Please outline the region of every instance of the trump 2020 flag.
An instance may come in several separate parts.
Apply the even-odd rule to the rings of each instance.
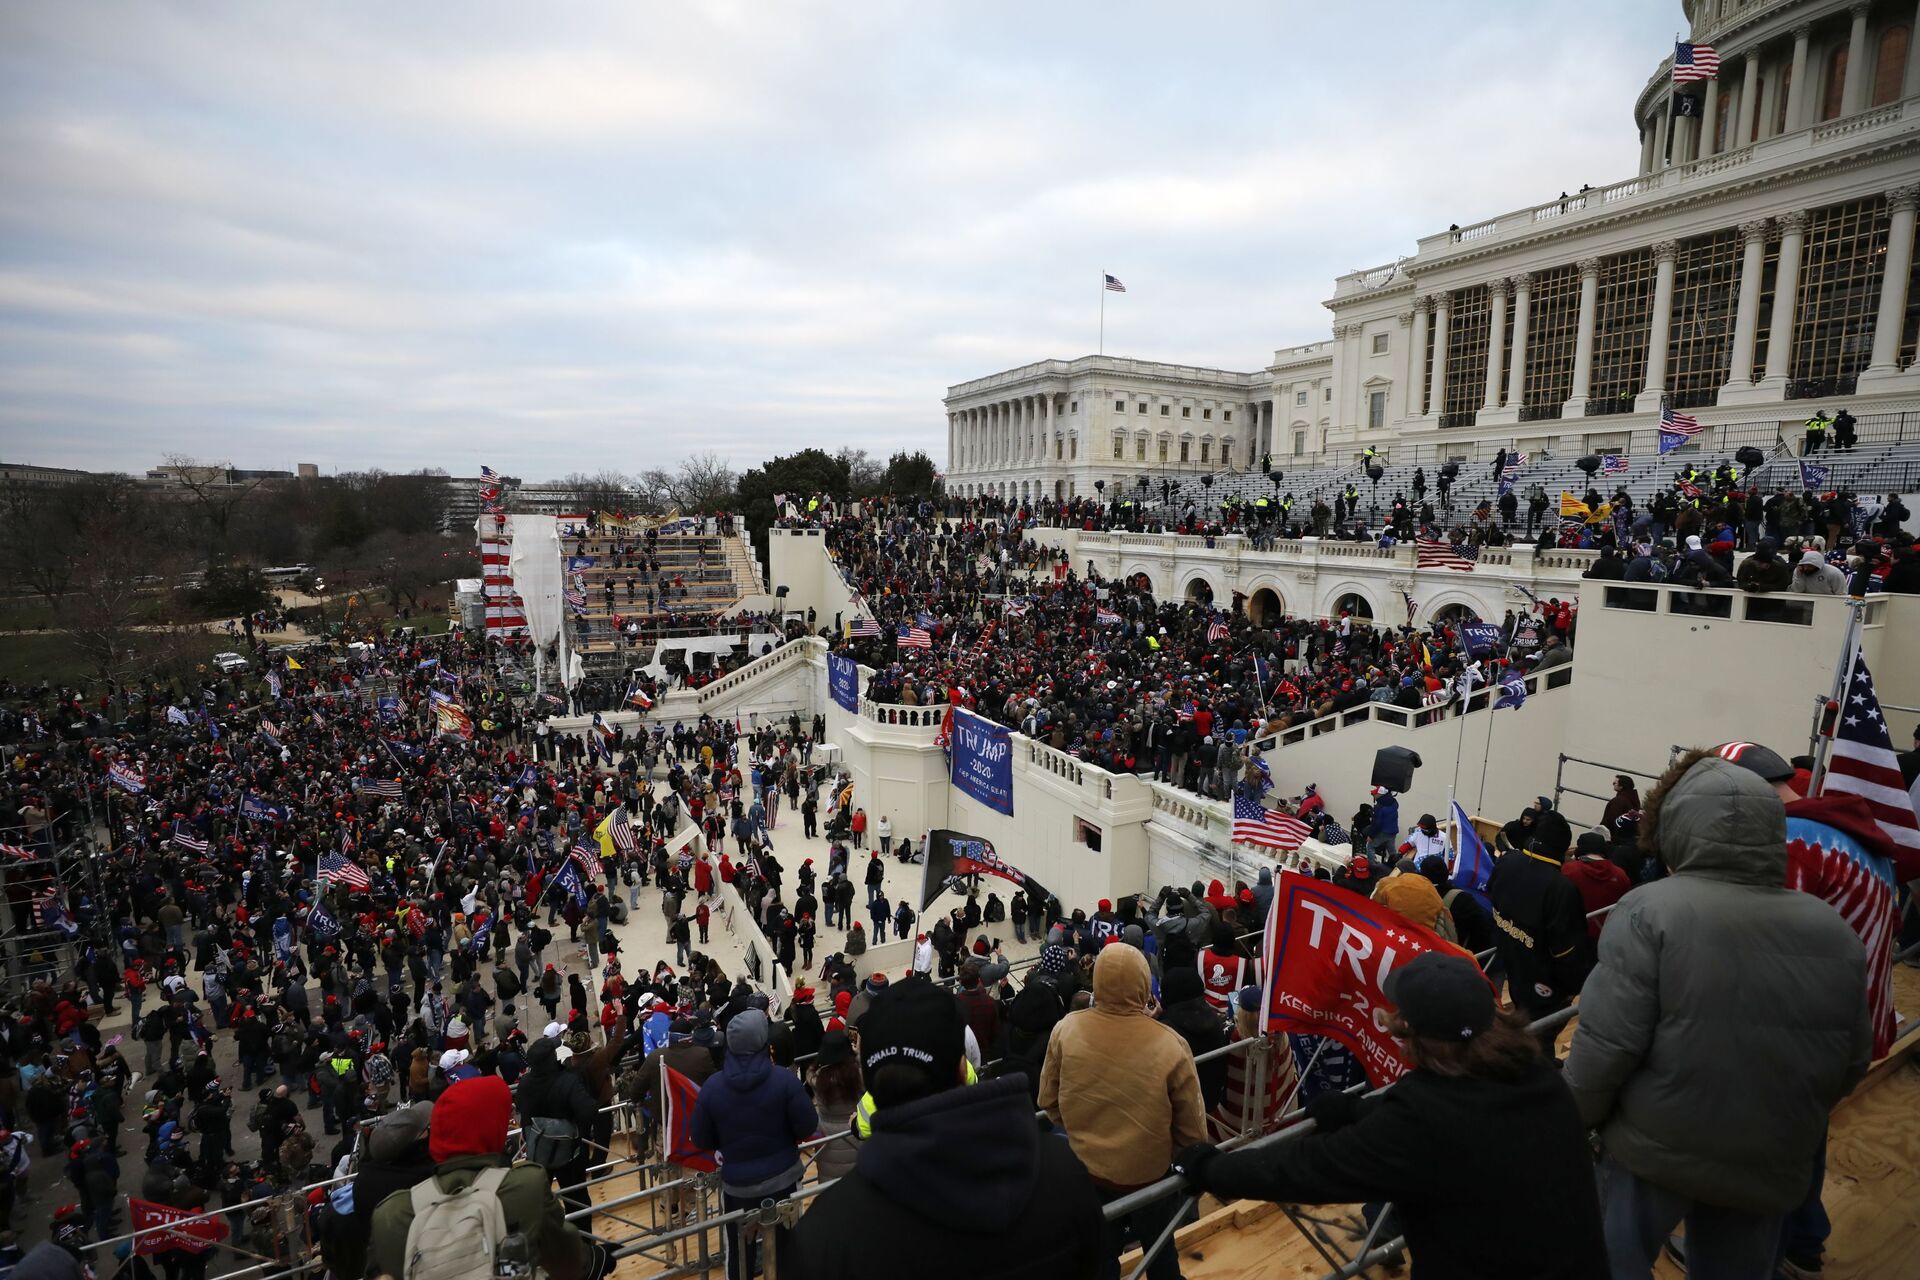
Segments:
[[[1007,816],[1013,816],[1012,769],[1012,746],[1010,731],[964,709],[955,709],[952,743],[951,781],[956,788],[983,804]]]
[[[663,1136],[663,1154],[667,1161],[680,1167],[706,1172],[716,1172],[720,1165],[718,1154],[695,1143],[691,1135],[691,1124],[700,1088],[689,1077],[675,1070],[662,1058],[660,1065],[662,1077],[660,1095],[662,1102],[661,1129]]]
[[[1492,867],[1492,859],[1483,841],[1458,801],[1453,801],[1450,813],[1456,830],[1455,847],[1457,851],[1450,879],[1452,885],[1472,895],[1483,907],[1492,910],[1485,889]]]
[[[1503,680],[1498,687],[1499,691],[1493,704],[1495,709],[1511,708],[1516,709],[1523,705],[1527,696],[1527,691],[1523,676],[1516,673]]]

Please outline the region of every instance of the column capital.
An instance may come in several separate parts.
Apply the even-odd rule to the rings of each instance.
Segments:
[[[1909,184],[1890,189],[1885,195],[1891,211],[1914,210],[1920,203],[1920,184]]]
[[[1497,299],[1504,300],[1508,293],[1508,281],[1503,277],[1496,277],[1488,282],[1487,287],[1490,299]]]
[[[1597,256],[1579,259],[1576,264],[1579,273],[1583,278],[1592,277],[1597,277],[1601,271],[1603,260]]]
[[[1740,223],[1738,228],[1743,244],[1757,241],[1764,242],[1771,224],[1769,219],[1759,218]]]
[[[1866,19],[1872,7],[1870,0],[1856,0],[1848,6],[1849,14],[1854,21],[1862,21]]]
[[[1513,290],[1517,292],[1530,291],[1533,283],[1533,273],[1529,271],[1514,273],[1508,280]]]
[[[1412,311],[1417,314],[1427,314],[1431,312],[1433,305],[1432,295],[1415,295],[1412,301]]]
[[[1778,216],[1777,221],[1783,234],[1799,234],[1804,233],[1809,218],[1805,211],[1791,211]]]
[[[1792,27],[1792,35],[1796,43],[1806,42],[1810,39],[1813,23],[1805,22]]]
[[[1656,243],[1652,246],[1656,262],[1663,263],[1672,263],[1676,261],[1679,247],[1677,240],[1663,240]]]
[[[1445,313],[1450,315],[1451,307],[1451,292],[1443,292],[1429,296],[1436,315]]]
[[[1410,327],[1412,320],[1414,314],[1410,311],[1405,311],[1397,314],[1395,318],[1399,327],[1404,328]]]

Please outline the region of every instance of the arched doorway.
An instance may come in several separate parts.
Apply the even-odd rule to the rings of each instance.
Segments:
[[[1154,585],[1149,575],[1144,572],[1136,572],[1127,578],[1127,586],[1133,590],[1142,591],[1152,594],[1154,590]]]
[[[1451,627],[1466,624],[1477,623],[1481,621],[1480,615],[1469,605],[1457,602],[1439,607],[1433,614],[1433,622],[1443,623]]]
[[[1213,603],[1214,595],[1211,585],[1202,577],[1195,577],[1186,586],[1185,597],[1188,602],[1209,606]]]
[[[1247,616],[1255,626],[1270,627],[1285,619],[1284,606],[1277,592],[1271,588],[1263,587],[1254,591],[1247,601]]]
[[[1374,616],[1372,604],[1360,593],[1350,592],[1337,597],[1331,611],[1332,615],[1337,617],[1344,613],[1349,614],[1356,622],[1371,623]]]

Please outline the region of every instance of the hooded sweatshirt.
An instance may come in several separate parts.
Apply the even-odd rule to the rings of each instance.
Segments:
[[[1164,1176],[1179,1149],[1207,1140],[1204,1107],[1196,1069],[1186,1043],[1177,1032],[1148,1018],[1149,970],[1143,953],[1121,942],[1103,948],[1093,970],[1093,1007],[1067,1015],[1053,1030],[1042,1069],[1038,1105],[1067,1132],[1070,1145],[1097,1183],[1110,1188],[1137,1188]]]
[[[1790,590],[1794,593],[1824,595],[1842,595],[1846,593],[1847,583],[1845,574],[1827,563],[1820,551],[1809,549],[1804,552],[1792,576]]]
[[[1865,993],[1868,973],[1859,939],[1830,906],[1784,887],[1788,869],[1785,810],[1771,785],[1737,764],[1709,756],[1695,764],[1658,800],[1658,849],[1672,874],[1626,894],[1601,935],[1598,963],[1582,990],[1581,1013],[1564,1074],[1587,1124],[1598,1128],[1606,1153],[1640,1178],[1693,1200],[1746,1212],[1781,1214],[1803,1202],[1831,1110],[1867,1072],[1872,1044]]]
[[[1016,1075],[880,1109],[873,1122],[874,1133],[861,1145],[854,1170],[822,1194],[797,1226],[781,1273],[814,1280],[891,1272],[909,1255],[919,1280],[974,1280],[981,1275],[1026,1280],[1094,1274],[1101,1251],[1101,1203],[1085,1169],[1065,1145],[1040,1134],[1031,1112],[1025,1079]]]
[[[793,1187],[804,1173],[798,1144],[819,1130],[818,1114],[800,1081],[791,1071],[776,1069],[769,1056],[766,1014],[750,1009],[735,1015],[727,1026],[727,1052],[720,1071],[702,1086],[693,1113],[690,1132],[696,1145],[721,1153],[723,1186],[728,1195],[751,1198]]]

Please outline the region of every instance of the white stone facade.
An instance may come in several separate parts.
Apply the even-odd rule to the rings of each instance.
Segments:
[[[1699,114],[1675,118],[1670,57],[1658,64],[1634,106],[1642,143],[1639,174],[1422,238],[1411,256],[1335,281],[1331,340],[1279,351],[1263,371],[1185,370],[1112,358],[1045,362],[951,387],[949,485],[961,495],[1089,495],[1095,479],[1128,484],[1137,472],[1281,466],[1344,465],[1372,444],[1402,461],[1489,456],[1496,448],[1649,453],[1662,406],[1688,412],[1705,424],[1794,422],[1844,403],[1861,419],[1920,409],[1920,289],[1914,251],[1920,169],[1920,4],[1916,0],[1687,0],[1689,38],[1717,49],[1719,78],[1683,88]],[[1195,406],[1237,398],[1230,463],[1158,455],[1164,428],[1199,437],[1201,423],[1161,417],[1158,404]],[[1079,450],[1042,457],[994,446],[1008,394],[1052,400],[1055,429],[1079,428]],[[1112,412],[1123,391],[1150,392],[1147,416]],[[1112,458],[1113,418],[1127,419],[1125,457]],[[1110,416],[1058,417],[1070,401]],[[1168,370],[1124,380],[1107,369]],[[1131,438],[1143,430],[1149,445],[1143,460]],[[1015,405],[1012,440],[1025,440]]]

